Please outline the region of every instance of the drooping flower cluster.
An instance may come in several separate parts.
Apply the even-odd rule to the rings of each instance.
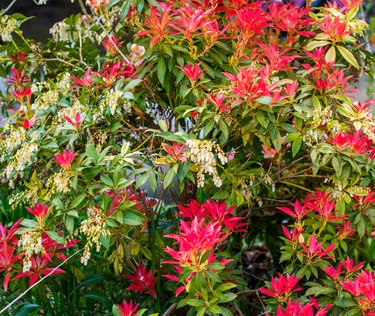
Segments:
[[[35,137],[33,141],[25,144],[15,152],[13,156],[9,160],[9,162],[1,175],[0,175],[11,181],[9,182],[12,186],[12,179],[16,178],[23,175],[23,171],[32,164],[34,158],[39,149],[37,142],[35,142]]]
[[[225,154],[219,146],[207,140],[203,140],[189,139],[186,143],[187,149],[185,153],[186,158],[190,159],[196,165],[198,169],[197,176],[197,187],[204,187],[205,177],[206,173],[213,177],[213,181],[216,187],[221,187],[222,181],[219,175],[216,167],[218,163],[215,157],[214,150],[220,162],[223,165],[227,163],[228,159]]]
[[[10,42],[12,39],[12,34],[17,28],[17,20],[9,16],[5,15],[0,18],[0,35],[1,39],[5,42]]]
[[[87,239],[85,245],[83,254],[81,258],[81,262],[86,266],[91,256],[91,249],[95,244],[97,253],[100,249],[101,245],[100,237],[105,237],[110,235],[110,231],[106,227],[106,218],[104,214],[98,206],[92,206],[87,211],[88,218],[82,221],[79,230]]]

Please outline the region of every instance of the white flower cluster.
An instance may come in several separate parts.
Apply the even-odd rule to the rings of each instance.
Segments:
[[[42,81],[38,82],[32,83],[31,90],[33,93],[39,92],[42,92],[44,88],[45,89],[50,89],[50,85],[49,82],[45,81]]]
[[[47,187],[49,191],[48,191],[46,199],[52,198],[53,194],[58,193],[66,194],[66,193],[70,192],[71,181],[71,177],[69,173],[64,169],[63,169],[58,173],[56,173],[51,176],[48,180],[46,184],[46,188]]]
[[[105,97],[100,104],[100,109],[102,113],[105,113],[106,108],[108,107],[110,108],[110,112],[113,116],[115,114],[116,110],[117,107],[122,96],[122,91],[118,91],[120,90],[112,92],[107,91]]]
[[[35,141],[30,143],[24,143],[22,147],[10,158],[8,163],[4,171],[0,176],[5,176],[5,178],[9,180],[16,177],[18,175],[23,176],[22,172],[27,166],[31,165],[34,153],[38,151],[38,145]]]
[[[9,16],[5,15],[0,19],[0,35],[1,39],[5,42],[9,42],[12,40],[12,36],[11,33],[15,31],[17,27],[17,21],[13,18]]]
[[[242,177],[240,180],[241,185],[239,189],[239,190],[244,198],[248,203],[252,201],[253,196],[252,189],[255,178],[255,176],[254,175],[250,175],[246,177]]]
[[[333,112],[331,108],[332,107],[327,107],[322,110],[320,108],[319,110],[317,109],[313,111],[313,121],[314,127],[317,127],[321,125],[325,125],[330,122],[332,121]]]
[[[12,209],[16,209],[20,204],[27,205],[32,205],[35,203],[37,203],[40,197],[40,192],[38,185],[34,185],[30,189],[14,194],[10,200],[9,199],[9,203],[12,207]],[[13,182],[11,179],[9,182]]]
[[[85,16],[82,16],[80,20],[79,20],[73,25],[75,26],[71,26],[64,21],[56,22],[50,30],[50,35],[51,33],[53,39],[56,43],[59,42],[67,42],[72,43],[76,42],[80,40],[88,39],[93,42],[94,42],[96,38],[96,34],[87,27],[88,26],[85,22]]]
[[[70,29],[69,25],[63,21],[62,21],[55,23],[51,29],[50,28],[50,33],[52,36],[54,41],[57,42],[62,42],[69,41],[71,40]]]
[[[66,72],[62,74],[57,83],[57,88],[62,94],[66,94],[70,91],[71,81],[70,77],[71,77],[70,73],[68,72]]]
[[[319,129],[310,129],[306,134],[302,135],[302,138],[303,142],[308,144],[311,146],[314,144],[319,143],[328,137],[328,135]]]
[[[187,150],[184,155],[196,165],[198,169],[197,176],[197,187],[204,187],[205,175],[206,173],[213,177],[213,181],[216,187],[221,187],[222,181],[216,169],[217,163],[213,150],[214,150],[216,154],[222,165],[226,164],[228,160],[221,148],[217,144],[213,144],[211,141],[205,140],[201,141],[201,140],[192,139],[187,141]]]
[[[86,244],[84,248],[84,252],[81,258],[81,264],[87,265],[89,258],[90,260],[92,246],[95,245],[97,253],[99,251],[101,246],[100,239],[101,236],[105,237],[110,235],[110,231],[107,229],[105,229],[106,222],[105,221],[105,216],[99,208],[94,206],[88,209],[87,213],[89,218],[83,221],[82,220],[79,230],[82,234],[86,236],[87,240]]]
[[[4,129],[6,136],[0,142],[0,162],[4,162],[6,157],[7,156],[17,148],[25,141],[26,137],[26,130],[16,125],[11,124],[9,125],[7,124],[4,128]]]
[[[41,233],[39,232],[32,231],[30,232],[26,232],[22,234],[18,242],[18,246],[22,248],[22,252],[26,253],[23,259],[23,272],[31,271],[30,270],[31,266],[31,262],[30,258],[35,254],[41,253],[44,249],[43,245],[42,244],[42,240]]]
[[[46,110],[52,106],[57,104],[59,100],[58,90],[50,90],[48,91],[43,93],[38,96],[34,102],[31,107],[31,109],[37,112],[40,111],[44,111]]]

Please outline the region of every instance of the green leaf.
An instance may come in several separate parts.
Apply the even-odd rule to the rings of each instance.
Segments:
[[[365,235],[366,227],[365,220],[361,214],[357,214],[360,216],[358,218],[357,229],[359,237],[361,238]]]
[[[164,178],[164,182],[163,185],[164,189],[167,189],[168,187],[171,183],[173,179],[176,172],[176,171],[174,167],[170,169],[167,173]],[[177,166],[178,168],[178,165],[174,165]]]
[[[184,162],[186,163],[181,163],[178,170],[177,175],[178,179],[180,183],[184,183],[183,182],[189,171],[190,166],[190,162]]]
[[[163,130],[161,131],[167,132],[168,130],[168,126],[165,120],[158,120],[158,123],[159,127]]]
[[[314,50],[314,49],[319,47],[323,47],[331,43],[328,41],[312,41],[307,44],[305,49],[309,51]]]
[[[220,278],[217,274],[212,272],[208,270],[203,272],[205,273],[205,275],[214,282],[219,283],[221,283],[221,279]]]
[[[149,182],[150,180],[150,186],[153,192],[155,193],[156,191],[157,185],[157,181],[156,177],[155,172],[151,172],[150,175]]]
[[[190,270],[186,268],[185,269],[184,268],[178,277],[179,282],[183,282],[184,281],[190,276],[191,272],[191,270]]]
[[[61,236],[56,232],[52,231],[48,231],[46,232],[51,239],[59,243],[60,244],[65,244],[65,240],[63,236]]]
[[[187,299],[185,300],[186,304],[187,304],[191,306],[197,307],[201,307],[205,305],[205,302],[197,299]]]
[[[207,265],[207,269],[212,270],[217,270],[215,271],[222,270],[225,268],[225,267],[226,266],[217,262],[213,262],[213,263]]]
[[[108,176],[104,174],[103,173],[100,177],[100,178],[102,182],[103,183],[108,186],[110,187],[114,187],[114,184],[112,179]]]
[[[227,282],[229,283],[225,283],[219,286],[216,290],[219,291],[223,292],[231,289],[236,287],[237,285],[231,282]]]
[[[272,97],[266,96],[262,96],[260,97],[256,98],[258,99],[254,99],[259,103],[265,105],[269,105],[272,101]]]
[[[131,80],[124,88],[123,91],[127,91],[130,90],[136,86],[143,81],[141,80],[143,79],[135,79]]]
[[[208,308],[211,313],[217,314],[221,314],[222,311],[220,306],[216,305],[210,305],[212,306],[208,306],[210,307]]]
[[[99,167],[87,167],[89,168],[84,168],[82,171],[82,177],[86,179],[87,180],[92,180],[101,170],[101,168]]]
[[[337,290],[333,288],[320,286],[314,286],[316,287],[311,287],[307,289],[305,295],[308,296],[314,295],[315,296],[337,292]]]
[[[349,50],[342,46],[337,46],[338,49],[341,54],[346,61],[347,61],[353,66],[357,69],[361,68],[360,67],[357,61],[354,57],[352,53]]]
[[[87,157],[91,160],[96,164],[98,163],[99,157],[100,156],[96,149],[94,145],[90,144],[88,144],[87,143],[85,152],[87,156]]]
[[[356,5],[358,6],[355,6],[348,11],[346,12],[345,16],[345,20],[348,21],[352,20],[357,14],[359,10],[360,6],[361,5]]]
[[[196,316],[204,316],[206,313],[206,307],[200,307],[197,312]]]
[[[142,224],[144,219],[144,218],[140,216],[135,214],[134,212],[128,211],[123,213],[123,223],[132,226],[137,226]]]
[[[294,127],[293,125],[286,123],[281,123],[278,125],[286,131],[290,133],[297,133],[297,131]]]
[[[38,227],[39,225],[35,220],[29,219],[23,219],[21,223],[22,226],[30,228]]]
[[[157,68],[157,76],[161,84],[164,86],[164,80],[166,72],[166,66],[165,62],[164,57],[160,56],[158,59]]]
[[[206,123],[204,128],[203,137],[206,137],[212,130],[215,124],[215,120],[213,119],[210,120]]]
[[[101,245],[103,245],[105,249],[109,249],[110,245],[110,236],[106,235],[106,236],[101,235],[100,237],[100,241]]]
[[[128,0],[124,2],[121,8],[121,14],[120,18],[121,22],[125,22],[124,21],[129,11],[131,3],[131,0]]]
[[[69,233],[69,234],[73,234],[74,230],[74,217],[67,215],[65,218],[65,224],[66,228]]]
[[[281,136],[278,128],[274,125],[271,126],[271,130],[270,137],[271,135],[271,140],[277,152],[280,150],[281,146]]]
[[[332,165],[335,170],[336,173],[339,177],[341,174],[342,168],[341,164],[339,160],[336,156],[333,156],[332,159]]]
[[[41,307],[38,304],[26,302],[24,303],[23,303],[21,308],[15,313],[12,315],[17,316],[30,316],[37,315],[37,313]]]
[[[146,173],[137,178],[136,183],[136,189],[138,189],[143,185],[144,185],[149,177],[150,174],[148,173]]]
[[[184,134],[185,137],[182,136],[177,133],[163,132],[161,132],[156,135],[156,136],[161,137],[169,141],[181,143],[183,144],[186,143],[187,138]]]
[[[82,297],[96,301],[102,303],[106,308],[110,309],[112,305],[111,301],[103,294],[95,292],[84,292],[86,293],[82,293],[81,296]]]
[[[113,305],[112,308],[112,312],[113,316],[122,316],[122,312],[121,314],[117,305]]]
[[[75,197],[71,203],[69,205],[69,209],[71,209],[71,210],[79,206],[87,196],[86,192],[81,194]]]
[[[224,298],[219,301],[222,303],[224,303],[229,302],[237,298],[237,295],[233,293],[226,293],[225,295],[224,293]]]
[[[292,155],[294,158],[300,149],[302,144],[302,139],[303,138],[299,137],[297,138],[293,141],[292,148]]]

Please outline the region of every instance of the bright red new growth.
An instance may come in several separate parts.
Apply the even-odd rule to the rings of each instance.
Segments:
[[[175,159],[180,161],[185,162],[187,161],[187,158],[183,155],[182,154],[186,146],[186,144],[184,144],[180,146],[178,143],[174,142],[172,145],[172,149],[169,145],[163,144],[163,147],[165,151]]]
[[[123,299],[122,305],[118,304],[115,306],[117,306],[121,316],[137,316],[137,310],[139,306],[139,304],[137,304],[133,306],[133,304],[132,299],[129,303],[124,300]]]
[[[181,70],[189,79],[191,83],[192,87],[194,87],[198,79],[203,76],[204,72],[203,70],[200,70],[199,65],[200,67],[200,63],[194,65],[188,64],[183,68],[179,66],[176,67]]]
[[[31,257],[31,263],[32,263],[30,271],[18,273],[13,279],[14,280],[27,277],[30,277],[29,282],[30,286],[32,286],[42,275],[45,276],[50,276],[56,274],[61,274],[65,273],[65,271],[59,268],[45,268],[45,267],[49,262],[49,260],[40,258],[39,256],[34,256],[36,257]]]
[[[262,293],[268,296],[277,298],[280,302],[286,302],[288,298],[292,293],[301,289],[302,288],[295,288],[298,282],[302,278],[297,278],[294,274],[285,276],[280,273],[279,273],[278,277],[276,280],[273,276],[271,279],[271,283],[269,288],[264,287],[259,289]]]
[[[152,296],[156,297],[156,292],[155,287],[157,280],[158,279],[152,275],[154,274],[151,270],[147,271],[147,267],[142,265],[143,264],[139,264],[137,268],[137,271],[133,274],[127,274],[123,275],[124,278],[130,280],[132,284],[126,289],[131,290],[133,290],[141,293],[146,292]]]
[[[74,121],[70,118],[68,116],[64,116],[64,119],[70,124],[76,127],[80,126],[81,122],[81,113],[78,111],[75,116],[75,121]]]
[[[92,71],[89,67],[84,74],[83,78],[79,78],[72,76],[69,78],[72,80],[77,84],[71,86],[72,89],[77,88],[75,89],[87,88],[91,86],[92,82]]]
[[[55,154],[56,161],[60,166],[61,168],[65,169],[69,169],[73,160],[76,155],[76,153],[72,152],[68,152],[67,150],[63,150],[63,153],[61,154]]]
[[[34,209],[30,208],[31,207],[26,207],[26,208],[29,212],[37,217],[42,218],[44,218],[48,213],[49,206],[48,205],[39,203],[40,204],[35,203],[34,205]]]
[[[22,123],[21,122],[17,122],[18,125],[22,126],[25,130],[29,130],[35,123],[36,122],[35,118],[33,118],[29,120],[26,118],[25,117]]]
[[[104,47],[108,54],[112,57],[118,54],[118,50],[121,48],[122,44],[115,35],[111,35],[113,36],[105,36],[105,37],[102,42],[103,47]]]

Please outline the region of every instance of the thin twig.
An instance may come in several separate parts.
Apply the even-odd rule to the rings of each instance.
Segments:
[[[291,200],[280,199],[272,198],[262,197],[260,196],[259,198],[266,201],[270,201],[280,203],[287,203],[287,204],[289,203],[294,204],[289,201]]]
[[[57,61],[65,64],[71,67],[79,67],[75,65],[60,58],[43,58],[39,61],[44,62],[52,62]]]
[[[83,250],[83,248],[82,248],[67,258],[56,267],[52,270],[46,275],[35,283],[20,295],[16,298],[10,303],[0,311],[0,315],[1,314],[4,312],[15,303],[19,300],[25,295],[33,288],[43,281],[48,277],[53,274],[56,270],[64,264],[70,259],[77,254]]]
[[[166,310],[164,314],[161,315],[163,316],[167,316],[171,315],[174,310],[176,309],[177,305],[177,303],[172,304],[167,310]]]
[[[255,289],[253,290],[246,290],[240,291],[234,294],[238,295],[249,294],[253,294],[257,292],[259,290]]]
[[[234,303],[234,306],[239,315],[240,316],[245,316],[239,308],[237,304],[238,303]]]
[[[0,16],[4,15],[6,12],[10,10],[13,5],[14,5],[17,0],[14,0],[8,5],[9,6],[0,12]]]
[[[87,15],[88,14],[85,6],[82,1],[83,0],[78,0],[78,2],[82,12],[83,12],[84,15]]]
[[[278,176],[284,171],[288,169],[296,164],[302,160],[308,157],[309,156],[305,155],[301,157],[291,163],[287,166],[278,171],[274,174],[273,174],[271,178],[275,179],[276,177],[277,176]]]
[[[112,38],[107,31],[104,26],[99,19],[98,22],[100,26],[103,30],[107,37],[111,43],[115,48],[117,51],[126,62],[126,63],[131,64],[130,60],[126,57],[113,40]]]
[[[260,291],[256,290],[256,294],[262,306],[263,310],[266,310],[266,308],[259,294],[259,292]]]

